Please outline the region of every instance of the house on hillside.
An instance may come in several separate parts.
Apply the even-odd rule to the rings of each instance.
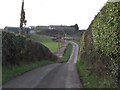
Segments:
[[[8,32],[15,33],[19,33],[20,28],[18,27],[5,27],[4,30]],[[30,34],[30,28],[24,28],[24,30],[26,34]]]

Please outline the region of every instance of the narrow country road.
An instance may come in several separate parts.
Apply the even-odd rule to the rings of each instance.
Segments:
[[[82,87],[77,71],[76,66],[78,51],[78,45],[76,43],[72,42],[70,42],[73,46],[73,50],[71,55],[70,58],[67,63],[60,63],[48,65],[41,68],[38,68],[23,74],[23,75],[17,77],[12,80],[11,80],[4,85],[3,84],[3,88],[80,88]]]

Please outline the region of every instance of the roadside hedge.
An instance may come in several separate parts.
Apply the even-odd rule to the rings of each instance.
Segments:
[[[86,61],[88,65],[88,69],[102,80],[103,80],[104,86],[107,87],[116,87],[116,84],[119,88],[120,84],[120,72],[119,68],[120,56],[120,20],[120,2],[107,2],[106,4],[95,17],[93,21],[91,23],[89,27],[86,32],[85,32],[83,37],[81,41],[82,41],[81,54],[81,60],[82,60]],[[113,78],[110,80],[108,79]]]
[[[110,56],[115,55],[117,58],[118,56],[118,51],[120,51],[120,49],[118,45],[119,44],[120,34],[120,29],[118,27],[120,23],[120,13],[119,15],[120,9],[120,3],[107,3],[106,5],[97,16],[95,20],[93,22],[92,28],[92,32],[94,43],[94,45],[95,49],[99,49],[101,52],[102,53],[106,55],[106,56]]]
[[[107,56],[105,57],[109,57],[109,69],[111,70],[111,74],[112,76],[116,76],[118,73],[118,60],[120,60],[120,46],[119,48],[120,42],[120,27],[119,29],[120,21],[120,2],[112,3],[108,2],[110,3],[107,3],[103,9],[99,13],[96,18],[93,22],[92,28],[92,32],[94,44],[95,50],[96,48],[99,52],[98,53]]]
[[[14,65],[18,65],[23,63],[27,63],[36,61],[45,60],[56,60],[57,58],[56,56],[52,54],[50,50],[48,48],[41,44],[33,41],[28,38],[24,37],[25,36],[16,35],[12,33],[4,32],[2,32],[2,65],[5,66]]]

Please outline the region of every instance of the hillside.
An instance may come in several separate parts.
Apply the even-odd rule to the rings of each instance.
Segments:
[[[81,37],[83,33],[85,30],[78,30],[73,26],[61,26],[57,25],[59,26],[37,26],[35,29],[38,34],[51,36],[56,37],[61,36],[59,37],[64,37],[66,35],[68,37]]]
[[[53,37],[42,35],[34,34],[36,35],[31,35],[30,38],[37,42],[42,44],[49,48],[49,50],[53,53],[57,52],[58,48],[58,42],[57,42],[51,39],[53,38]]]

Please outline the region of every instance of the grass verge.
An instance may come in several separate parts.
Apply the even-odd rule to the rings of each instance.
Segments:
[[[72,52],[72,48],[73,48],[71,43],[70,42],[67,46],[63,55],[61,63],[63,63],[68,61]]]
[[[88,70],[88,66],[87,66],[86,62],[80,59],[80,46],[79,47],[78,56],[78,60],[76,66],[77,64],[77,68],[80,79],[83,86],[83,88],[97,88],[99,84],[97,79],[96,76],[95,76],[89,73],[91,72]],[[80,42],[80,41],[75,42],[79,45],[80,45]]]
[[[50,49],[50,51],[54,53],[55,52],[58,50],[58,42],[53,41],[51,37],[50,36],[40,35],[31,35],[30,38],[37,42],[41,43]]]
[[[84,88],[97,88],[98,86],[98,82],[96,77],[90,74],[90,71],[87,70],[87,66],[85,62],[83,61],[78,60],[77,65],[77,67],[80,79],[81,79],[82,84]]]
[[[109,77],[106,79],[101,78],[97,76],[93,73],[90,73],[92,72],[88,70],[88,66],[85,61],[81,60],[78,60],[77,65],[77,67],[80,79],[81,79],[82,84],[84,88],[115,88],[116,86],[114,84],[114,80],[113,79]]]
[[[24,73],[33,69],[38,68],[36,67],[41,67],[48,64],[52,64],[56,62],[53,61],[44,60],[40,61],[37,61],[33,63],[18,65],[16,65],[8,67],[3,67],[2,70],[2,82],[3,84],[8,81],[14,77],[15,77]]]
[[[113,79],[109,77],[106,79],[101,78],[97,76],[93,73],[91,73],[90,69],[89,71],[89,66],[88,66],[86,61],[82,60],[81,61],[80,54],[80,47],[79,49],[78,56],[77,67],[78,73],[83,86],[83,88],[113,88],[117,87],[115,86],[113,81],[115,81]],[[79,42],[78,44],[80,45]]]

